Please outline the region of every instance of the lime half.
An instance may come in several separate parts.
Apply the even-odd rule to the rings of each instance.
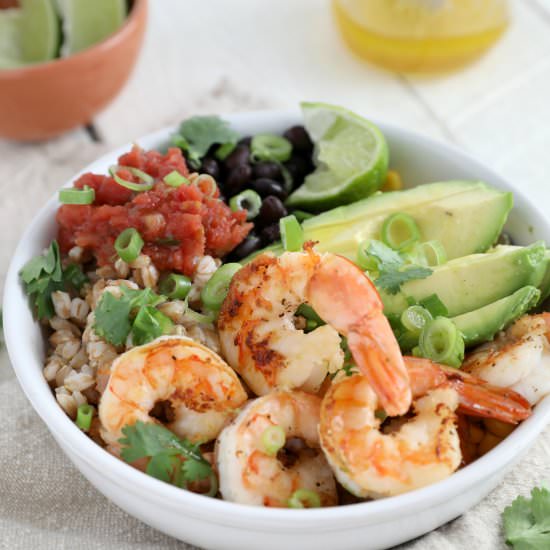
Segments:
[[[303,185],[291,194],[286,203],[289,206],[319,211],[350,203],[369,196],[383,184],[386,176],[389,156],[387,143],[383,135],[377,127],[367,120],[343,108],[321,103],[302,103],[302,108],[305,126],[315,145],[314,159],[316,166],[316,171],[307,176]]]
[[[39,63],[53,59],[58,55],[61,38],[60,24],[53,0],[20,0],[21,10],[20,33],[20,44],[23,63]]]
[[[4,10],[0,10],[0,69],[4,69],[16,67],[23,64],[20,39],[21,27],[21,10],[17,9],[8,9]]]
[[[63,19],[64,43],[62,50],[63,56],[68,56],[83,50],[103,40],[118,30],[124,22],[127,15],[127,7],[126,0],[57,0],[58,5]]]
[[[20,7],[6,10],[0,10],[0,69],[15,68],[30,64],[48,61],[55,58],[59,50],[61,36],[60,29],[60,23],[52,0],[20,0]]]

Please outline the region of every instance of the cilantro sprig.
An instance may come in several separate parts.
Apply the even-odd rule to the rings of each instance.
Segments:
[[[79,265],[72,264],[63,269],[62,267],[59,247],[57,241],[54,240],[44,254],[33,258],[23,266],[20,272],[20,276],[25,286],[25,291],[29,296],[39,319],[52,317],[55,313],[50,294],[58,290],[79,290],[87,280]]]
[[[228,123],[217,116],[194,116],[184,121],[180,126],[179,133],[173,136],[173,143],[185,151],[193,168],[199,168],[201,158],[205,156],[211,146],[216,144],[220,145],[220,153],[226,153],[233,148],[239,138],[239,134],[230,128]]]
[[[372,240],[369,244],[367,250],[367,255],[375,261],[377,268],[378,275],[374,281],[376,286],[380,289],[386,290],[390,294],[397,294],[404,283],[411,280],[422,279],[427,277],[433,273],[432,269],[422,266],[407,264],[406,260],[401,254],[387,246],[380,241]]]
[[[520,496],[515,499],[503,512],[504,529],[507,543],[517,550],[546,550],[550,548],[550,491],[546,488],[533,488],[530,499]]]
[[[156,295],[151,289],[136,290],[121,285],[121,294],[119,298],[108,292],[104,292],[95,310],[95,319],[94,330],[102,338],[116,346],[123,345],[131,332],[134,343],[140,345],[148,342],[171,331],[172,323],[168,317],[154,307],[165,300],[164,296]]]
[[[125,426],[122,430],[124,437],[118,441],[122,446],[121,455],[124,460],[130,463],[142,458],[150,458],[145,472],[156,478],[186,489],[190,483],[209,478],[211,485],[209,493],[212,497],[217,491],[217,481],[211,465],[202,455],[199,445],[180,438],[163,426],[156,424],[137,421],[134,425]]]

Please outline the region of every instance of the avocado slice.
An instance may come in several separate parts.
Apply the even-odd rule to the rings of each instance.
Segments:
[[[305,220],[302,225],[305,240],[318,242],[316,249],[321,252],[332,252],[348,257],[352,262],[356,260],[358,246],[367,239],[380,239],[381,226],[388,216],[397,212],[407,213],[414,218],[419,227],[422,240],[439,240],[444,246],[448,259],[485,251],[493,245],[501,231],[513,204],[512,194],[494,189],[479,181],[464,181],[460,180],[425,184],[408,190],[380,193],[346,206],[342,206]],[[277,254],[282,253],[283,249],[280,244],[266,248]]]
[[[478,309],[455,317],[451,319],[462,333],[466,347],[492,340],[495,334],[506,327],[537,304],[541,294],[540,290],[533,286],[525,286],[508,296]]]
[[[428,278],[409,281],[403,284],[399,293],[392,295],[382,290],[380,292],[386,315],[400,315],[408,306],[411,297],[418,302],[435,293],[447,308],[450,317],[474,310],[510,295],[520,288],[529,285],[537,287],[541,284],[546,274],[548,262],[545,244],[541,241],[527,247],[499,245],[485,254],[474,254],[455,259],[442,265],[433,267],[433,272]]]

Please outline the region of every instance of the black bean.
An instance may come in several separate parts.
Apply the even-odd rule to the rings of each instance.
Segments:
[[[231,261],[239,261],[262,247],[262,241],[258,235],[251,233],[231,252],[228,259]]]
[[[252,136],[247,136],[242,138],[238,141],[238,145],[244,145],[248,147],[250,146],[252,140]]]
[[[275,196],[271,195],[265,198],[262,203],[259,214],[255,221],[258,224],[265,227],[277,221],[281,218],[287,215],[287,211],[280,199]]]
[[[285,200],[288,194],[280,183],[271,179],[265,178],[260,178],[253,181],[249,186],[256,191],[261,197],[266,197],[270,195],[273,195],[283,201]]]
[[[267,246],[272,243],[280,239],[280,227],[278,221],[262,229],[260,236],[263,246]]]
[[[306,175],[312,171],[313,167],[310,162],[301,156],[293,155],[288,161],[284,163],[285,166],[292,178],[294,188],[300,185],[303,181]]]
[[[298,125],[290,128],[285,131],[283,135],[287,139],[292,143],[293,147],[296,151],[306,152],[310,153],[313,148],[313,144],[311,140],[309,135],[303,126]]]
[[[228,170],[232,170],[236,167],[240,165],[245,165],[249,163],[250,159],[250,150],[248,146],[244,145],[238,145],[231,154],[230,153],[224,161],[224,165]]]
[[[250,182],[252,174],[252,170],[249,164],[240,164],[231,170],[223,186],[227,196],[231,196],[237,193]]]
[[[219,181],[221,173],[220,167],[218,161],[215,159],[210,157],[206,157],[202,160],[202,164],[199,172],[211,175],[216,181]]]
[[[276,162],[263,161],[253,164],[253,174],[255,178],[267,178],[281,182],[283,182],[283,176],[280,165]]]

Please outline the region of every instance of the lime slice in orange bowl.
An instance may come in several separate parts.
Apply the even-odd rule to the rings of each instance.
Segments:
[[[315,145],[314,159],[317,169],[306,177],[304,184],[294,191],[287,200],[286,205],[316,211],[323,210],[350,203],[366,197],[377,191],[384,181],[386,176],[389,156],[387,143],[382,133],[374,124],[358,115],[340,107],[321,103],[302,103],[302,107],[305,126]]]
[[[59,51],[61,36],[60,22],[54,4],[54,0],[20,0],[21,11],[20,26],[20,42],[22,62],[26,64],[31,63],[38,63],[48,61],[55,58]]]
[[[62,50],[62,56],[68,56],[86,49],[113,34],[123,25],[127,15],[127,7],[126,0],[56,0],[63,20],[64,43]]]

